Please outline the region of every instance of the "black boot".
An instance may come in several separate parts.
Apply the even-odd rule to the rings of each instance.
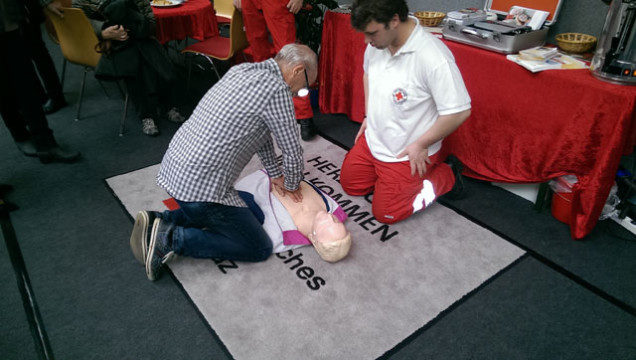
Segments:
[[[56,100],[52,99],[48,99],[43,105],[43,110],[45,114],[51,114],[66,106],[68,104],[67,103],[64,98]]]
[[[4,199],[7,194],[13,190],[13,186],[6,184],[0,184],[0,207],[4,206],[7,211],[14,211],[19,209],[19,207],[15,204]]]
[[[301,136],[302,140],[307,141],[311,140],[316,134],[317,130],[313,121],[313,118],[309,118],[307,119],[300,119],[301,132]]]
[[[449,155],[445,161],[451,168],[455,177],[455,183],[452,189],[444,195],[449,199],[454,200],[458,200],[464,198],[466,194],[464,190],[464,182],[462,174],[463,166],[459,159],[452,155]]]
[[[37,156],[37,152],[35,144],[30,140],[26,140],[24,141],[17,141],[15,142],[19,150],[26,156],[31,157],[35,157]]]
[[[57,145],[55,146],[43,151],[38,151],[37,155],[42,163],[46,164],[47,163],[56,162],[71,163],[75,162],[79,159],[81,155],[79,152],[71,150],[65,150],[61,148]]]

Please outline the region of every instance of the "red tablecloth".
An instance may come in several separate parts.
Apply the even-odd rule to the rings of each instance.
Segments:
[[[158,8],[160,7],[153,7],[153,12],[157,21],[157,27],[156,34],[157,38],[161,43],[165,43],[171,40],[181,40],[187,37],[202,40],[219,34],[216,17],[211,0],[186,0],[182,5],[174,7]]]
[[[445,41],[453,53],[472,99],[472,116],[445,142],[467,167],[466,175],[489,181],[518,183],[541,182],[566,174],[575,174],[580,180],[574,191],[572,220],[570,225],[572,237],[578,239],[588,234],[595,226],[611,187],[622,155],[630,153],[636,143],[636,87],[616,85],[595,79],[588,70],[552,70],[534,74],[507,60],[504,55],[453,42]],[[323,113],[344,113],[355,121],[361,122],[364,115],[364,99],[362,82],[363,37],[351,28],[349,15],[329,12],[325,15],[320,63],[320,108]]]

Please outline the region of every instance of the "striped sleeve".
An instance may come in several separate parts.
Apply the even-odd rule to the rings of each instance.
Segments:
[[[274,136],[283,156],[283,169],[285,177],[285,189],[292,191],[297,189],[303,176],[303,151],[300,145],[298,128],[296,123],[294,110],[290,92],[286,89],[281,89],[273,94],[269,103],[264,112],[263,117],[266,124]]]
[[[257,153],[261,162],[266,170],[268,174],[271,178],[275,178],[279,177],[283,175],[280,169],[276,163],[275,154],[273,143],[270,136],[265,143],[257,150]]]

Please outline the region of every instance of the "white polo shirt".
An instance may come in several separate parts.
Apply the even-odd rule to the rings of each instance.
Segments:
[[[393,56],[388,49],[379,50],[368,44],[364,57],[364,70],[368,77],[369,89],[367,109],[367,127],[365,134],[371,152],[376,159],[386,162],[408,161],[408,156],[397,159],[397,155],[429,129],[440,115],[447,115],[471,109],[470,99],[459,70],[449,49],[438,38],[426,31],[418,23],[405,43]],[[429,147],[429,156],[435,154],[441,147],[441,140]],[[409,17],[413,21],[417,22],[417,18]]]

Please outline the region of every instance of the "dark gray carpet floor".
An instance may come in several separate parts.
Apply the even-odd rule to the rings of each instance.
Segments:
[[[70,106],[48,117],[58,141],[81,151],[84,159],[76,164],[41,164],[35,159],[25,158],[18,152],[5,128],[0,126],[0,182],[13,184],[16,190],[7,197],[20,206],[11,216],[54,354],[57,359],[227,359],[231,357],[176,283],[169,276],[151,284],[131,254],[127,242],[132,226],[131,220],[105,185],[103,179],[159,162],[176,127],[164,121],[158,122],[163,134],[156,138],[143,136],[136,118],[130,112],[125,137],[117,137],[117,128],[123,105],[114,84],[105,84],[113,99],[108,99],[90,73],[88,77],[81,122],[73,122],[82,71],[78,66],[68,65],[65,92]],[[464,200],[444,204],[528,250],[529,254],[453,306],[384,356],[399,359],[636,359],[636,261],[636,243],[610,234],[609,230],[627,236],[620,228],[601,225],[584,241],[571,241],[566,227],[552,218],[548,211],[536,213],[528,202],[510,193],[482,182],[468,181],[470,196]],[[32,359],[37,358],[6,248],[0,247],[0,359]],[[358,125],[341,116],[321,115],[316,118],[321,131],[343,145],[351,146]],[[190,110],[207,86],[211,85],[214,76],[197,76],[191,93],[182,92]],[[59,48],[50,46],[57,65],[62,63]]]

